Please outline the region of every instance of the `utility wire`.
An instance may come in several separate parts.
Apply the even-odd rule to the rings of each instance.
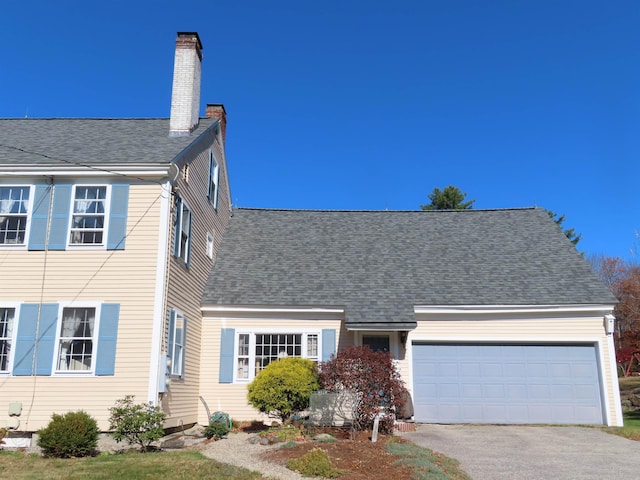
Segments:
[[[0,147],[2,147],[23,153],[42,157],[50,160],[62,162],[71,165],[79,166],[93,170],[102,173],[108,173],[114,175],[133,179],[141,181],[154,183],[162,185],[162,181],[151,180],[115,171],[110,169],[97,167],[86,163],[78,162],[48,155],[43,153],[32,151],[18,147],[0,143]]]

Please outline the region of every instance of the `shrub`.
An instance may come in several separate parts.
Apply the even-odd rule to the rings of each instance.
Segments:
[[[219,440],[228,434],[229,428],[226,423],[219,421],[215,420],[210,422],[204,430],[204,435],[209,439],[214,438],[215,440]]]
[[[128,395],[121,399],[117,400],[115,406],[110,409],[110,427],[113,431],[113,436],[117,443],[126,439],[129,445],[140,445],[140,450],[144,452],[150,450],[153,443],[161,438],[164,434],[163,425],[166,416],[158,407],[148,403],[134,404],[134,396]]]
[[[391,413],[397,411],[403,406],[405,389],[399,373],[395,367],[391,354],[387,352],[374,352],[367,346],[351,346],[341,351],[329,361],[323,363],[321,367],[320,378],[323,388],[334,392],[346,389],[353,391],[358,395],[358,405],[354,421],[356,430],[372,429],[376,415],[382,406]],[[379,428],[380,433],[393,433],[394,418],[390,415],[385,415],[380,419]]]
[[[93,418],[83,411],[69,412],[63,415],[53,414],[50,423],[44,428],[38,431],[38,446],[42,449],[44,456],[49,457],[67,458],[76,457],[83,457],[95,454],[99,432],[97,423]]]
[[[287,468],[299,472],[302,476],[329,478],[337,478],[342,472],[333,466],[326,452],[319,448],[315,448],[298,458],[288,460],[286,464]]]
[[[308,359],[289,357],[272,362],[255,377],[248,387],[248,402],[262,412],[279,418],[285,423],[293,415],[302,411],[308,407],[311,394],[319,389],[317,369],[315,363]]]
[[[0,444],[1,446],[4,442],[3,438],[4,439],[7,436],[8,432],[9,431],[5,428],[0,428]]]

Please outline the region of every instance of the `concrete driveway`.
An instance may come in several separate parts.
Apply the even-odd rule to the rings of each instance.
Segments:
[[[640,479],[640,443],[605,433],[595,428],[572,427],[524,426],[418,425],[416,432],[405,433],[401,435],[419,445],[444,454],[460,461],[461,467],[475,480],[566,480],[570,479],[591,480],[623,480]]]

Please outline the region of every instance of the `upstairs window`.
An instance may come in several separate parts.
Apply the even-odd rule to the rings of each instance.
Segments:
[[[192,221],[190,209],[182,199],[179,196],[176,201],[176,212],[174,224],[175,229],[174,234],[174,256],[180,258],[188,265],[189,261],[191,238],[191,223]]]
[[[0,188],[0,245],[24,245],[26,236],[27,224],[29,212],[30,186],[4,186]]]
[[[10,358],[12,343],[13,330],[14,326],[15,308],[0,308],[0,373],[8,373],[10,370]]]
[[[72,245],[104,245],[105,220],[107,197],[107,186],[75,186],[72,209],[72,217],[70,231],[70,238],[69,243]]]
[[[214,208],[217,208],[218,195],[219,183],[219,165],[214,156],[212,151],[209,152],[210,159],[209,178],[208,197],[210,201]]]
[[[94,354],[93,349],[96,331],[95,325],[96,313],[96,308],[64,308],[60,323],[58,349],[58,353],[56,367],[56,372],[89,372],[93,371],[93,362]]]

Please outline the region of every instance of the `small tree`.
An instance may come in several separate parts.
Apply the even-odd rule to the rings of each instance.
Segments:
[[[452,185],[450,185],[441,190],[436,187],[428,197],[432,202],[429,204],[419,206],[423,210],[461,210],[472,209],[472,206],[475,200],[465,201],[467,194],[462,192],[459,188]]]
[[[291,416],[304,410],[308,407],[311,394],[319,389],[319,385],[317,367],[313,361],[301,358],[291,357],[274,361],[261,371],[248,386],[248,402],[262,412],[280,419],[283,423],[289,420]]]
[[[404,403],[406,390],[389,352],[374,352],[367,346],[351,346],[341,351],[329,361],[322,364],[321,369],[321,386],[328,391],[338,391],[344,389],[355,391],[360,397],[356,414],[355,425],[358,430],[372,429],[375,417],[381,407],[394,411],[399,411]],[[393,433],[393,419],[389,416],[385,416],[380,424],[380,431],[384,433]]]
[[[571,242],[575,247],[581,239],[582,235],[577,233],[574,228],[564,229],[563,224],[566,218],[565,214],[560,215],[547,209],[547,213],[562,230],[565,235]]]
[[[113,431],[113,436],[117,443],[123,440],[127,440],[129,445],[135,444],[140,446],[140,450],[144,452],[150,450],[152,443],[160,439],[164,434],[163,425],[166,415],[158,407],[149,403],[134,404],[134,395],[128,395],[121,399],[117,400],[115,406],[110,409],[110,427]]]

